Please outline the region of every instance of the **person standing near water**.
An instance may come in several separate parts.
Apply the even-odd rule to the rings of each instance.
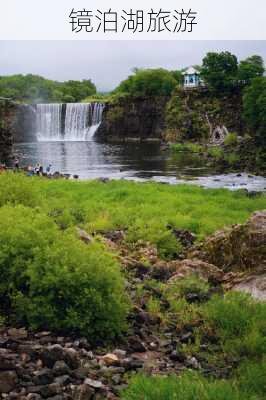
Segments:
[[[50,176],[51,174],[51,169],[52,165],[50,163],[46,168],[46,172],[47,176]]]
[[[14,170],[17,171],[19,170],[19,159],[17,158],[15,158],[14,163]]]

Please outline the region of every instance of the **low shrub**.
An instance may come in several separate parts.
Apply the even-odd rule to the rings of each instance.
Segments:
[[[25,175],[21,173],[7,172],[1,174],[0,179],[0,206],[7,204],[15,205],[20,204],[31,207],[39,206],[42,203],[40,194],[38,191],[38,184],[33,178],[25,177]]]
[[[11,313],[14,322],[27,325],[35,329],[45,329],[85,335],[95,340],[111,338],[121,333],[125,326],[125,321],[127,306],[124,294],[123,281],[117,264],[114,259],[100,244],[94,243],[87,245],[78,239],[75,232],[70,230],[60,231],[55,222],[44,214],[23,206],[5,206],[0,209],[0,241],[1,245],[0,266],[1,281],[0,286],[0,295],[2,311]]]
[[[224,144],[228,146],[232,146],[237,144],[238,142],[238,138],[237,134],[233,133],[229,133],[225,138],[224,140]]]
[[[189,152],[198,153],[202,152],[203,149],[201,145],[196,143],[188,142],[184,143],[176,143],[171,145],[171,147],[170,147],[173,152]]]
[[[211,147],[209,148],[207,153],[208,155],[216,160],[222,160],[224,156],[224,152],[222,148],[217,146],[213,147]]]

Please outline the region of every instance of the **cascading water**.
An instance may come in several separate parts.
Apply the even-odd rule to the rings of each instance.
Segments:
[[[62,104],[37,104],[37,137],[39,141],[86,141],[92,139],[101,122],[104,105],[99,103],[68,103],[64,108]]]
[[[40,141],[57,141],[62,140],[61,120],[62,112],[62,104],[37,104],[37,111],[36,115],[37,121],[37,139]]]

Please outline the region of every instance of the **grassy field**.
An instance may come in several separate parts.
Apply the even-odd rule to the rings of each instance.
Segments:
[[[96,181],[79,182],[60,180],[51,180],[27,177],[11,173],[0,176],[0,206],[8,203],[13,205],[18,204],[39,209],[53,220],[63,229],[76,225],[85,229],[90,233],[108,231],[115,229],[126,229],[126,240],[130,243],[134,243],[139,240],[144,240],[156,245],[161,256],[165,258],[171,258],[177,251],[177,243],[167,225],[177,228],[189,230],[196,234],[199,240],[225,226],[237,223],[243,223],[253,211],[266,208],[266,195],[253,198],[247,197],[245,193],[240,191],[232,192],[225,189],[214,190],[204,189],[196,186],[182,185],[173,186],[154,183],[138,183],[123,181],[111,181],[107,183]]]

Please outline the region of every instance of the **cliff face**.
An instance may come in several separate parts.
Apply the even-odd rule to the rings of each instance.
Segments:
[[[21,104],[16,106],[16,114],[14,120],[14,143],[29,142],[36,142],[36,106],[32,105],[26,105]]]
[[[12,150],[13,137],[14,127],[14,120],[16,108],[15,104],[6,100],[0,100],[0,162],[6,161],[10,158]]]
[[[103,121],[96,135],[96,140],[109,142],[116,141],[139,140],[162,139],[170,141],[195,139],[199,141],[203,139],[208,140],[218,132],[232,132],[242,135],[245,130],[245,126],[242,116],[242,90],[239,88],[235,88],[229,93],[223,94],[213,93],[208,90],[185,90],[178,88],[170,99],[166,98],[143,97],[132,98],[126,97],[122,98],[115,103],[107,104],[103,116]]]
[[[132,98],[127,97],[119,99],[115,104],[107,104],[104,111],[102,123],[96,134],[96,140],[109,142],[137,140],[158,140],[162,137],[162,133],[165,127],[165,120],[164,116],[166,103],[170,99],[163,97],[138,97]]]
[[[225,133],[235,133],[241,136],[245,130],[245,124],[243,120],[242,88],[232,88],[232,91],[228,93],[214,93],[204,88],[203,90],[197,89],[189,90],[185,90],[178,88],[166,106],[166,128],[163,135],[166,140],[191,139],[199,140],[202,139],[210,139],[217,132],[223,131]]]

